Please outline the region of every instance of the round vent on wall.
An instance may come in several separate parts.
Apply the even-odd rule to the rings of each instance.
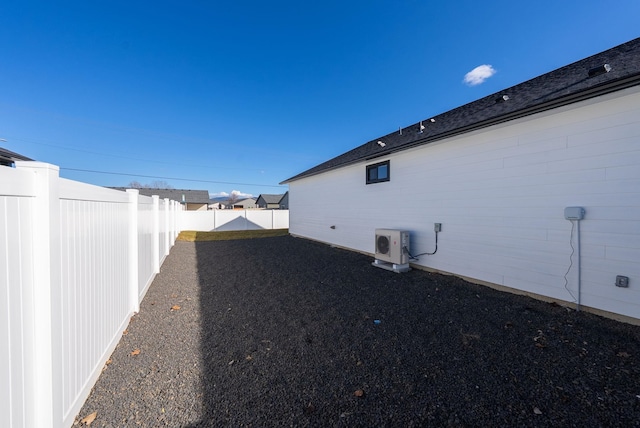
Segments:
[[[388,254],[390,246],[389,239],[388,237],[383,235],[379,235],[376,240],[377,250],[378,253],[384,254]]]

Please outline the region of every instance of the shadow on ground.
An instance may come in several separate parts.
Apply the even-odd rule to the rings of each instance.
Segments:
[[[247,240],[176,243],[92,391],[75,422],[96,412],[91,428],[135,426],[206,427],[338,426],[342,427],[409,426],[638,426],[640,417],[640,328],[554,305],[468,283],[457,278],[419,271],[398,274],[370,266],[372,258],[303,239],[286,236]]]
[[[370,257],[302,239],[279,237],[253,240],[196,243],[201,320],[202,400],[204,418],[193,426],[441,426],[625,425],[639,424],[640,395],[640,329],[554,305],[477,286],[452,277],[419,271],[397,274],[372,267]]]

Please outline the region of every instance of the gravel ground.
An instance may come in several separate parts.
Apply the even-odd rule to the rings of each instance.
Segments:
[[[400,275],[370,266],[372,258],[311,241],[287,237],[195,243],[176,243],[76,420],[97,412],[91,427],[156,426],[187,427],[224,426],[338,426],[342,427],[403,426],[640,426],[640,327],[468,283],[456,278],[417,270]]]

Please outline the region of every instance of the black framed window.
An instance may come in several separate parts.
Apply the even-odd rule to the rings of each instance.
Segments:
[[[366,184],[370,184],[382,182],[390,181],[390,161],[387,161],[369,165],[366,166]]]

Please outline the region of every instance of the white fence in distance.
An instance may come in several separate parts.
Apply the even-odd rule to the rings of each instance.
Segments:
[[[245,210],[221,210],[199,211],[180,211],[180,230],[201,231],[224,231],[247,230],[270,229],[287,229],[289,226],[289,210],[265,210],[247,209]]]
[[[132,316],[177,237],[178,214],[182,207],[176,202],[138,195],[138,190],[118,191],[60,178],[58,166],[36,162],[16,162],[16,168],[0,167],[0,319],[0,427],[70,427]]]

